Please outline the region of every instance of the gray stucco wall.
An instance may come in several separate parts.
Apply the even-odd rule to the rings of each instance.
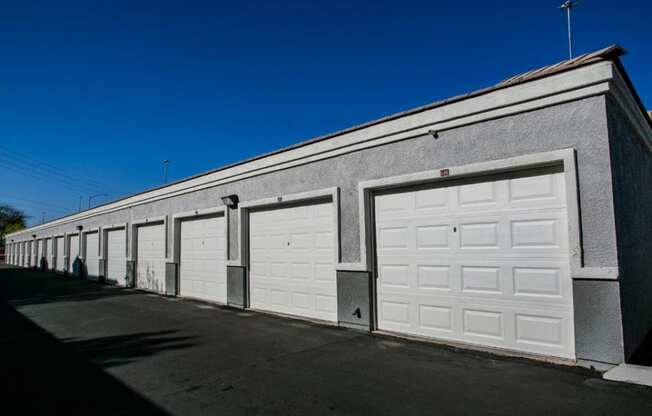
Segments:
[[[614,230],[611,225],[614,221],[611,196],[610,166],[604,97],[600,96],[441,132],[437,141],[429,135],[364,150],[195,192],[130,208],[79,222],[86,229],[109,224],[126,222],[151,217],[223,205],[219,197],[236,193],[242,201],[246,201],[337,186],[341,189],[341,241],[343,262],[356,262],[360,260],[357,185],[361,181],[397,175],[566,148],[575,148],[577,152],[584,253],[586,266],[616,266],[617,259]],[[37,232],[38,237],[75,230],[76,223]],[[237,228],[232,226],[230,248],[237,246]]]
[[[360,258],[358,204],[358,182],[362,181],[428,170],[568,148],[575,148],[577,156],[584,262],[586,266],[617,266],[617,255],[613,205],[610,158],[605,97],[597,96],[577,101],[488,121],[441,132],[437,141],[428,135],[368,149],[227,184],[185,195],[141,205],[81,222],[85,229],[89,228],[222,205],[219,197],[237,193],[241,202],[338,186],[340,190],[341,262],[358,262]],[[619,342],[610,342],[607,353],[600,348],[591,348],[590,343],[578,350],[578,358],[599,361],[612,360],[614,356],[622,356],[622,350],[611,351],[613,345],[620,345],[621,334],[613,330],[619,326],[621,312],[611,298],[604,306],[609,309],[599,318],[609,320],[605,325],[579,322],[587,328],[578,328],[578,333],[590,340],[615,339]],[[595,291],[602,293],[603,285],[576,285],[577,298],[585,300],[575,304],[576,312],[592,307],[591,300]],[[237,219],[233,214],[230,226],[230,257],[234,260],[239,237],[237,233]],[[37,232],[40,237],[74,230],[76,223]],[[168,227],[168,239],[171,240],[172,227]]]
[[[609,99],[607,103],[611,151],[618,254],[619,260],[620,290],[622,302],[625,357],[629,359],[648,332],[652,329],[652,155],[644,146],[641,139],[617,103]]]
[[[573,280],[573,296],[575,320],[576,355],[578,359],[588,361],[597,368],[604,368],[599,364],[617,364],[623,362],[624,358],[623,348],[622,325],[620,311],[620,303],[619,282],[613,280],[609,281],[599,280]]]

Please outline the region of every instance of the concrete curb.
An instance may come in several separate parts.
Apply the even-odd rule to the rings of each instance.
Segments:
[[[607,380],[623,382],[648,386],[652,387],[652,367],[629,364],[621,364],[603,374],[603,378]]]

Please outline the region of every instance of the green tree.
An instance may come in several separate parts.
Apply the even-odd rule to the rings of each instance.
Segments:
[[[26,220],[28,217],[23,211],[16,209],[7,204],[0,204],[0,244],[4,245],[5,235],[11,233],[21,230],[26,227]]]

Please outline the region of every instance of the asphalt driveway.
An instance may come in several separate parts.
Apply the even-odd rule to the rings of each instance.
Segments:
[[[533,415],[537,414],[652,415],[652,388],[603,381],[598,374],[580,369],[509,358],[396,339],[232,309],[105,286],[51,274],[4,267],[0,271],[0,386],[4,410],[11,409],[22,414],[201,414],[228,415],[251,414],[372,415],[451,414]]]

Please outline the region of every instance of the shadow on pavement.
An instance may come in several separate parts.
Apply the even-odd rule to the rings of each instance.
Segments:
[[[117,296],[131,296],[139,293],[138,292],[105,285],[90,281],[84,281],[85,284],[80,284],[80,279],[49,272],[43,272],[20,268],[13,268],[9,266],[0,266],[0,300],[4,300],[15,306],[22,306],[43,304],[74,300],[75,302],[88,301]],[[15,280],[20,280],[20,284],[15,284]]]
[[[194,343],[188,342],[194,337],[184,336],[171,336],[179,331],[173,330],[145,332],[131,334],[111,336],[80,340],[72,339],[61,339],[64,344],[93,362],[103,368],[108,368],[123,365],[166,350],[175,350],[194,347]]]
[[[6,304],[0,302],[0,345],[2,352],[0,356],[0,387],[3,413],[32,415],[36,414],[59,415],[81,414],[90,415],[159,415],[165,412],[105,372],[81,358],[54,337]]]

